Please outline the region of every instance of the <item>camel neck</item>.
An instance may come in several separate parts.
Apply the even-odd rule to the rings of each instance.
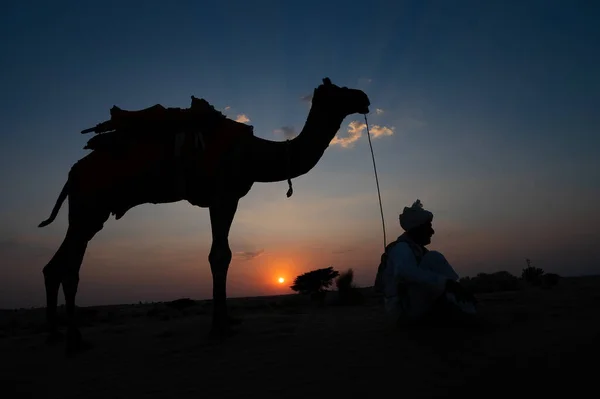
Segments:
[[[252,175],[254,182],[269,182],[282,181],[300,176],[310,171],[318,162],[331,141],[339,129],[343,120],[343,116],[336,117],[319,110],[311,109],[303,128],[298,137],[286,142],[275,142],[255,137],[251,150],[253,161]]]

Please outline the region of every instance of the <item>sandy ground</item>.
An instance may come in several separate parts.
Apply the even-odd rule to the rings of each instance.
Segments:
[[[485,331],[467,333],[453,329],[405,331],[386,328],[379,298],[370,297],[364,305],[347,307],[330,305],[323,308],[314,308],[291,297],[232,299],[232,313],[245,319],[237,335],[222,344],[207,339],[210,317],[210,304],[204,301],[183,310],[169,309],[162,304],[132,305],[82,309],[83,334],[96,345],[92,350],[71,359],[65,358],[62,346],[47,347],[40,332],[43,310],[5,311],[0,314],[0,397],[6,398],[151,398],[276,397],[280,398],[400,396],[404,398],[455,396],[485,398],[527,394],[578,397],[596,396],[598,362],[600,350],[600,277],[562,279],[560,285],[552,289],[531,288],[519,291],[480,295],[480,314],[495,326]]]

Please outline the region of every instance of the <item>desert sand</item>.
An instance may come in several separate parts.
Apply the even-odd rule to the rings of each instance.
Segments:
[[[43,309],[1,311],[0,316],[1,398],[163,398],[271,397],[284,398],[329,397],[400,397],[404,398],[457,396],[482,398],[530,395],[542,396],[595,397],[598,393],[597,369],[600,352],[600,277],[563,278],[559,285],[550,289],[531,287],[517,291],[479,294],[481,316],[491,323],[491,327],[480,331],[466,331],[453,328],[435,329],[393,330],[386,325],[380,298],[363,289],[368,301],[361,305],[316,307],[293,295],[289,296],[230,299],[232,314],[243,319],[237,334],[224,342],[209,341],[210,301],[198,301],[184,309],[173,309],[161,303],[84,308],[80,309],[84,336],[94,344],[94,348],[74,358],[65,358],[63,345],[45,346],[43,332]]]

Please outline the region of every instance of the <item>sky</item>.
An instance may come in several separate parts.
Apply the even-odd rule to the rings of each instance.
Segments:
[[[6,1],[0,8],[0,308],[44,306],[43,269],[62,241],[68,224],[66,203],[55,222],[42,230],[36,226],[49,215],[72,165],[89,152],[82,149],[89,138],[79,132],[109,118],[109,108],[139,109],[159,103],[168,107],[189,107],[191,94],[205,99],[229,117],[254,126],[255,136],[280,141],[301,130],[311,105],[307,98],[326,76],[338,85],[364,90],[372,101],[369,117],[381,191],[388,243],[402,233],[397,215],[418,198],[434,215],[435,235],[429,248],[441,251],[462,277],[503,270],[519,275],[528,257],[534,266],[566,276],[600,274],[599,224],[600,172],[597,159],[600,148],[600,50],[599,5],[585,1],[311,1],[293,2],[271,1],[168,2],[149,1]],[[350,115],[315,168],[293,181],[295,195],[286,199],[287,182],[257,184],[240,202],[229,239],[234,256],[227,279],[229,297],[286,294],[295,275],[330,265],[341,271],[353,268],[358,286],[372,286],[384,243],[373,167],[362,116]],[[82,306],[211,297],[212,282],[207,258],[211,242],[208,210],[182,203],[137,206],[117,222],[112,217],[89,245],[82,269],[77,303]]]

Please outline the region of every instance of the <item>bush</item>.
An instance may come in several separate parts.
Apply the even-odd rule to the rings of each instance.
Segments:
[[[196,303],[195,301],[188,298],[182,298],[168,302],[165,303],[165,305],[171,308],[181,311],[184,309],[194,306]]]
[[[542,283],[543,287],[548,288],[558,285],[559,281],[561,277],[557,274],[551,273],[547,273],[542,276]]]
[[[344,305],[353,305],[357,304],[362,303],[364,299],[362,294],[353,282],[353,271],[354,270],[350,269],[343,273],[337,278],[336,282],[336,286],[338,290],[338,298],[339,304]]]
[[[500,271],[490,274],[484,273],[480,273],[475,277],[471,278],[467,277],[461,279],[460,282],[464,287],[474,293],[485,293],[507,291],[514,291],[519,289],[519,279],[515,276],[506,271]]]
[[[531,260],[526,258],[527,268],[522,270],[521,278],[528,283],[534,285],[542,285],[542,277],[544,274],[544,270],[540,268],[536,268],[531,266]]]
[[[332,266],[327,268],[319,269],[308,272],[296,277],[294,283],[290,288],[294,291],[298,292],[304,295],[309,295],[313,301],[323,304],[327,292],[327,288],[333,284],[333,279],[339,276],[339,272],[334,270]]]

